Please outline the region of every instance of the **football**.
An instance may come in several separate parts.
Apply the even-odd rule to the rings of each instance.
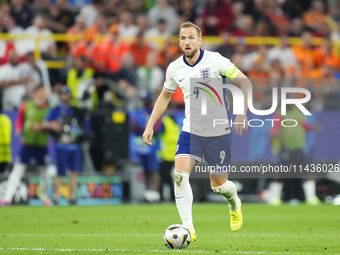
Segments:
[[[163,240],[166,247],[170,249],[182,249],[186,248],[190,244],[191,238],[190,233],[183,225],[177,224],[173,224],[166,229],[163,236]]]

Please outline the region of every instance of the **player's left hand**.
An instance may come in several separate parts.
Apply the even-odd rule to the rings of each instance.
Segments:
[[[236,134],[242,135],[244,132],[248,130],[248,123],[247,116],[245,115],[237,115],[234,122],[234,129],[236,130]]]

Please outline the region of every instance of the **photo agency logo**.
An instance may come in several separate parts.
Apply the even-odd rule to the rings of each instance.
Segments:
[[[245,98],[241,89],[235,85],[229,84],[223,84],[220,79],[211,79],[207,80],[197,79],[192,79],[192,91],[195,99],[196,99],[201,103],[195,107],[200,109],[200,116],[209,116],[212,122],[212,126],[215,128],[219,125],[225,125],[229,123],[231,127],[235,124],[241,124],[245,127],[246,123],[233,123],[233,119],[228,119],[225,109],[228,109],[228,102],[226,98],[227,89],[231,92],[232,97],[233,115],[243,115],[245,111]],[[284,116],[287,114],[287,106],[295,106],[306,116],[311,114],[305,107],[303,104],[311,100],[311,95],[310,91],[304,88],[290,87],[284,87],[279,90],[275,87],[272,87],[272,104],[270,109],[254,109],[253,88],[249,87],[247,90],[248,94],[247,103],[249,111],[255,115],[260,116],[269,116],[275,112],[279,106],[281,115]],[[283,119],[282,121],[279,119],[267,118],[269,119],[248,119],[248,126],[253,127],[262,127],[265,121],[271,122],[271,126],[274,126],[274,121],[280,121],[282,126],[287,127],[294,127],[298,125],[297,121],[293,119]],[[290,98],[297,94],[301,94],[304,97]],[[195,106],[195,103],[191,100],[190,104]],[[279,94],[280,96],[280,106],[279,103]]]

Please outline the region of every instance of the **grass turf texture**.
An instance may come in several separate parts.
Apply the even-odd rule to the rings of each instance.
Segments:
[[[287,205],[275,207],[258,204],[243,204],[244,225],[239,232],[234,233],[230,230],[227,204],[194,204],[193,209],[194,221],[197,234],[197,241],[191,244],[184,250],[168,250],[162,242],[162,234],[169,225],[180,222],[175,204],[162,204],[160,205],[130,205],[99,207],[38,207],[16,206],[4,208],[0,208],[0,254],[126,254],[168,254],[172,253],[199,254],[340,254],[340,208],[336,206],[324,205],[315,207],[303,205],[294,207]]]

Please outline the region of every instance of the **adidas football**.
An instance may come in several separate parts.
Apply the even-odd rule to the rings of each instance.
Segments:
[[[186,248],[190,244],[191,238],[190,233],[183,225],[177,224],[173,224],[166,229],[163,236],[163,240],[166,247],[170,249],[182,249]]]

